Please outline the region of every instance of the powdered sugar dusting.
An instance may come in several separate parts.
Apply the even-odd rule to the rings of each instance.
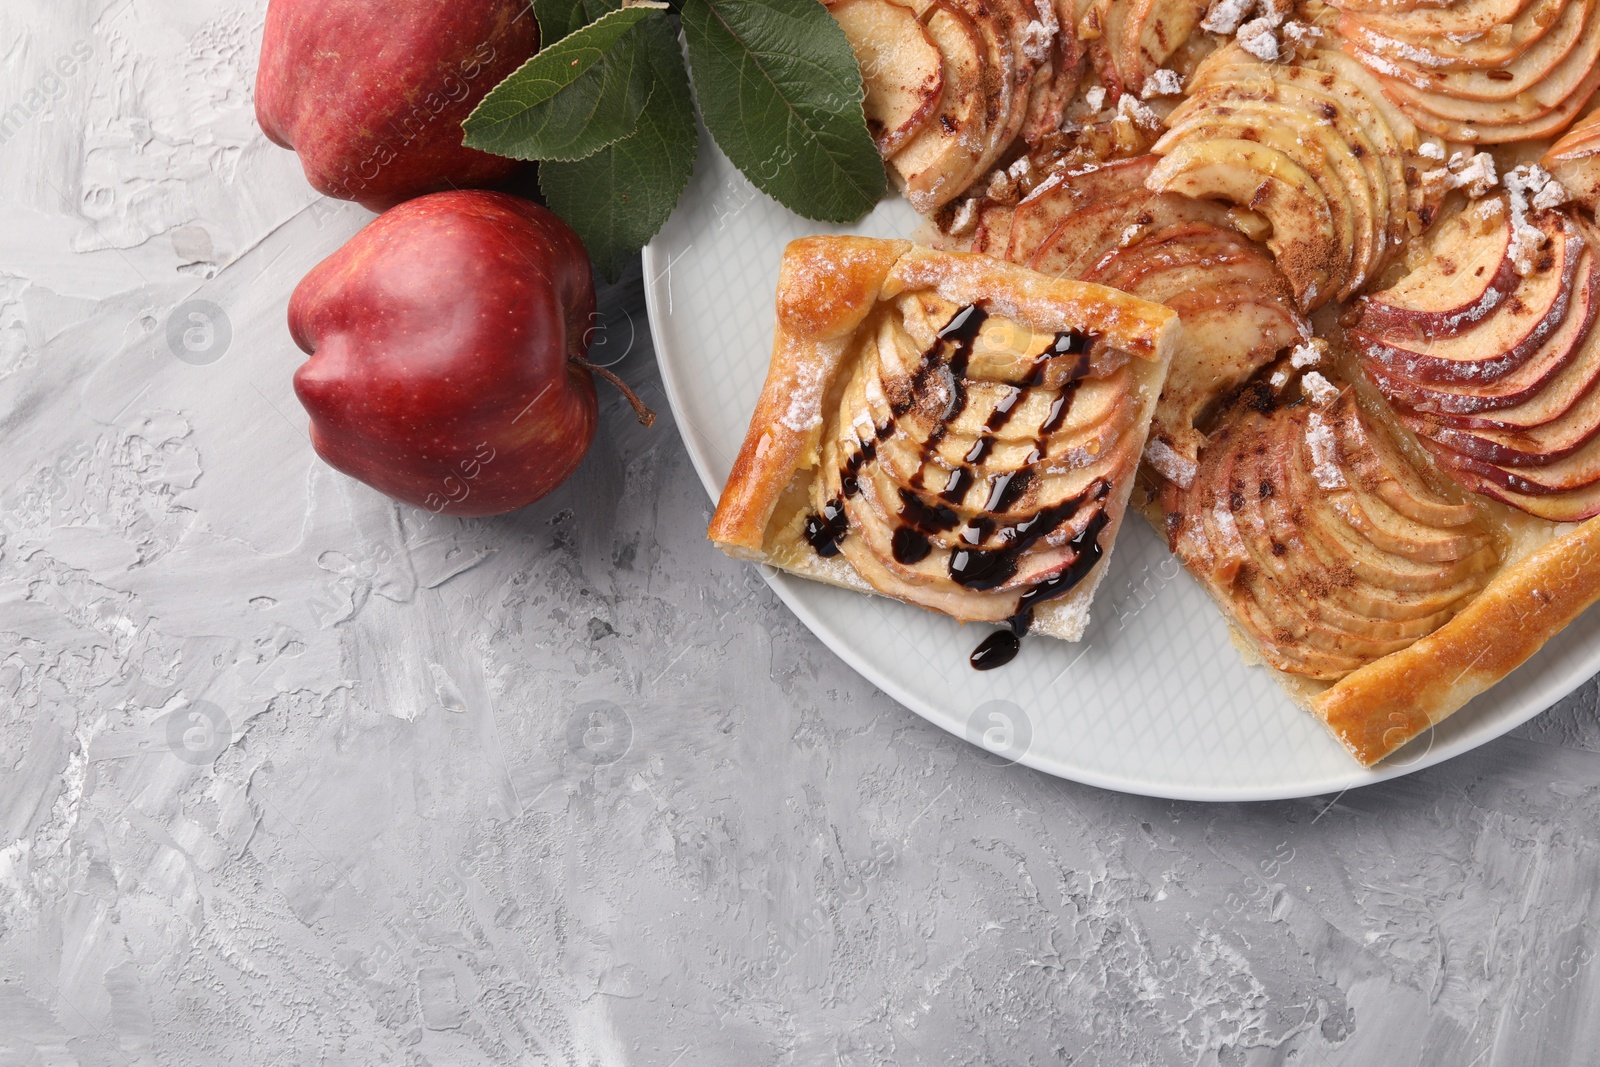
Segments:
[[[778,421],[789,430],[799,433],[807,432],[822,423],[821,402],[825,380],[824,367],[810,361],[797,361],[796,376],[793,382],[788,404]]]
[[[1320,413],[1312,412],[1309,417],[1306,432],[1306,439],[1313,464],[1313,476],[1319,486],[1327,491],[1348,488],[1338,463],[1338,448],[1332,429]]]
[[[1323,32],[1315,25],[1289,20],[1295,6],[1283,0],[1214,0],[1200,25],[1203,30],[1223,35],[1232,35],[1242,49],[1266,63],[1286,59],[1294,49],[1313,43]]]
[[[1446,167],[1445,189],[1464,189],[1470,198],[1477,199],[1486,196],[1499,183],[1494,157],[1486,152],[1480,152],[1468,158],[1463,153],[1457,152],[1450,159]]]
[[[1034,5],[1038,18],[1029,22],[1023,33],[1021,41],[1021,49],[1025,57],[1036,64],[1042,64],[1050,58],[1050,49],[1060,29],[1051,0],[1036,0]]]
[[[1152,438],[1147,444],[1144,454],[1144,460],[1163,477],[1185,489],[1191,488],[1197,472],[1197,463],[1179,453],[1164,441]]]
[[[1183,91],[1183,78],[1175,71],[1163,68],[1155,71],[1147,78],[1140,94],[1143,100],[1158,96],[1169,96],[1180,95]]]
[[[1240,27],[1236,35],[1236,41],[1245,51],[1266,62],[1276,61],[1280,56],[1280,46],[1275,32],[1282,23],[1281,16],[1274,14],[1254,19]]]
[[[1318,371],[1312,370],[1304,374],[1301,380],[1301,387],[1306,396],[1315,404],[1322,407],[1327,407],[1337,400],[1340,394],[1340,389]]]
[[[1317,367],[1321,362],[1328,343],[1320,339],[1314,338],[1296,347],[1291,353],[1290,358],[1291,365],[1297,369],[1304,369]]]
[[[1222,538],[1223,543],[1222,548],[1232,559],[1249,560],[1248,549],[1240,534],[1234,517],[1225,500],[1219,500],[1213,507],[1213,520]]]
[[[1130,121],[1136,125],[1149,129],[1158,129],[1162,125],[1160,117],[1152,110],[1129,94],[1125,94],[1118,99],[1116,118]]]
[[[1207,31],[1224,35],[1234,34],[1254,7],[1256,0],[1215,0],[1201,24],[1201,28]]]
[[[1538,164],[1523,164],[1506,173],[1503,182],[1510,208],[1512,232],[1510,255],[1519,273],[1526,275],[1533,270],[1534,254],[1543,248],[1548,239],[1544,231],[1529,220],[1530,211],[1535,212],[1553,209],[1569,199],[1568,193],[1558,180]]]

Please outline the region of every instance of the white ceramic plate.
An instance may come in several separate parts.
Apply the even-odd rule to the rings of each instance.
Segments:
[[[1095,601],[1090,629],[1080,645],[1033,637],[1007,667],[981,674],[968,666],[968,656],[990,627],[966,626],[912,607],[769,572],[767,578],[780,597],[843,660],[907,707],[947,730],[985,746],[997,761],[1015,761],[1064,778],[1122,791],[1179,799],[1239,801],[1320,795],[1382,781],[1440,762],[1491,740],[1550,706],[1600,669],[1600,612],[1586,615],[1505,682],[1373,771],[1359,768],[1313,717],[1292,704],[1263,670],[1244,667],[1217,610],[1142,521],[1129,517]],[[700,167],[679,208],[643,256],[652,333],[671,405],[699,476],[715,499],[726,480],[764,380],[774,323],[773,298],[781,252],[788,240],[830,229],[799,218],[759,193],[713,146],[702,140]],[[860,224],[839,230],[883,237],[910,236],[918,218],[900,198],[890,198]]]

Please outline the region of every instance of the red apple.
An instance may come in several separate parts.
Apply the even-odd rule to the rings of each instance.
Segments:
[[[491,89],[538,51],[538,28],[527,0],[271,0],[267,12],[255,97],[258,121],[271,141],[298,152],[308,180],[319,192],[379,211],[417,195],[454,188],[492,185],[510,176],[519,163],[464,147],[461,123]]]
[[[577,235],[551,211],[506,193],[463,191],[430,195],[404,203],[379,217],[305,277],[291,297],[288,322],[296,343],[312,357],[294,375],[295,392],[311,417],[310,440],[329,465],[397,499],[438,513],[478,516],[508,512],[541,498],[574,472],[592,442],[597,416],[595,388],[583,358],[596,305],[589,260]]]

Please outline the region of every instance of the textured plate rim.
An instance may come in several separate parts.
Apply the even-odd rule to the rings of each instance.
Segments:
[[[1289,783],[1250,787],[1164,785],[1150,780],[1072,767],[1029,749],[1017,762],[1041,773],[1107,790],[1168,800],[1231,803],[1300,799],[1366,787],[1422,771],[1487,744],[1543,713],[1600,671],[1600,650],[1598,646],[1566,680],[1557,683],[1558,693],[1547,703],[1541,698],[1467,732],[1445,745],[1433,745],[1431,731],[1411,743],[1416,746],[1429,737],[1429,746],[1422,756],[1400,764],[1385,763],[1368,770],[1353,761],[1348,776],[1306,784]],[[907,691],[868,657],[856,650],[800,597],[798,590],[805,582],[762,565],[759,572],[783,603],[826,647],[860,675],[917,715],[969,744],[955,716]],[[658,256],[672,257],[657,235],[641,252],[646,306],[652,342],[668,403],[695,471],[713,502],[719,498],[723,484],[713,475],[702,447],[688,431],[678,360],[671,356],[660,327],[658,284],[669,272],[657,270]],[[1287,708],[1300,710],[1285,698]]]

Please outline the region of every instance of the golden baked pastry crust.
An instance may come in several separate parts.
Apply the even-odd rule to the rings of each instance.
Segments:
[[[876,572],[863,577],[844,554],[829,557],[816,551],[803,535],[803,521],[814,508],[814,485],[826,475],[827,435],[841,424],[833,411],[851,371],[863,356],[863,325],[874,312],[918,293],[949,306],[982,306],[1001,323],[1015,323],[1037,338],[1070,333],[1094,337],[1094,350],[1125,365],[1134,403],[1117,423],[1124,437],[1125,473],[1100,494],[1106,519],[1097,536],[1101,560],[1075,588],[1037,604],[1036,630],[1070,640],[1081,636],[1088,602],[1104,570],[1133,482],[1138,456],[1177,337],[1177,316],[1169,309],[1096,284],[1055,279],[986,256],[941,252],[896,241],[827,236],[798,239],[787,247],[780,271],[774,344],[766,382],[707,535],[731,555],[768,562],[791,573],[863,591],[893,592]],[[954,603],[944,604],[936,597],[913,601],[960,618],[997,621],[995,599],[958,586],[948,591]]]
[[[1440,629],[1409,646],[1357,670],[1323,692],[1304,701],[1357,760],[1370,767],[1505,678],[1600,598],[1600,517],[1578,525],[1499,573],[1472,602]]]
[[[822,405],[844,359],[850,337],[877,302],[892,267],[913,247],[910,242],[851,237],[809,237],[790,242],[782,258],[776,301],[777,323],[768,375],[743,444],[720,499],[707,536],[729,553],[759,559],[766,541],[766,531],[779,500],[807,456],[815,456],[823,430]]]
[[[1232,25],[1226,6],[1175,0],[1055,3],[1060,33],[1047,17],[1006,46],[1007,15],[977,28],[965,52],[928,31],[945,62],[938,121],[928,106],[935,65],[904,29],[874,44],[895,60],[864,69],[891,117],[919,127],[924,151],[889,161],[927,164],[906,191],[942,248],[985,251],[1042,272],[1103,282],[1175,309],[1185,328],[1143,458],[1150,491],[1140,507],[1227,615],[1245,659],[1259,662],[1363,764],[1376,763],[1506,676],[1599,597],[1600,593],[1600,255],[1600,112],[1573,124],[1600,82],[1600,5],[1546,2],[1305,0],[1273,7],[1277,17]],[[847,364],[855,304],[922,254],[822,242],[785,265],[803,271],[780,297],[780,338],[767,393],[719,517],[729,549],[772,560],[797,536],[788,472],[843,458],[856,439],[776,432],[810,380]],[[1008,151],[1015,109],[975,89],[997,70],[1013,70],[1045,106]],[[850,568],[797,551],[778,564],[851,585]],[[840,12],[855,45],[873,33],[860,13]],[[1329,428],[1337,415],[1342,452],[1329,461]],[[1040,86],[1077,83],[1058,101]],[[861,259],[837,275],[836,254]],[[818,311],[836,288],[850,298]]]

